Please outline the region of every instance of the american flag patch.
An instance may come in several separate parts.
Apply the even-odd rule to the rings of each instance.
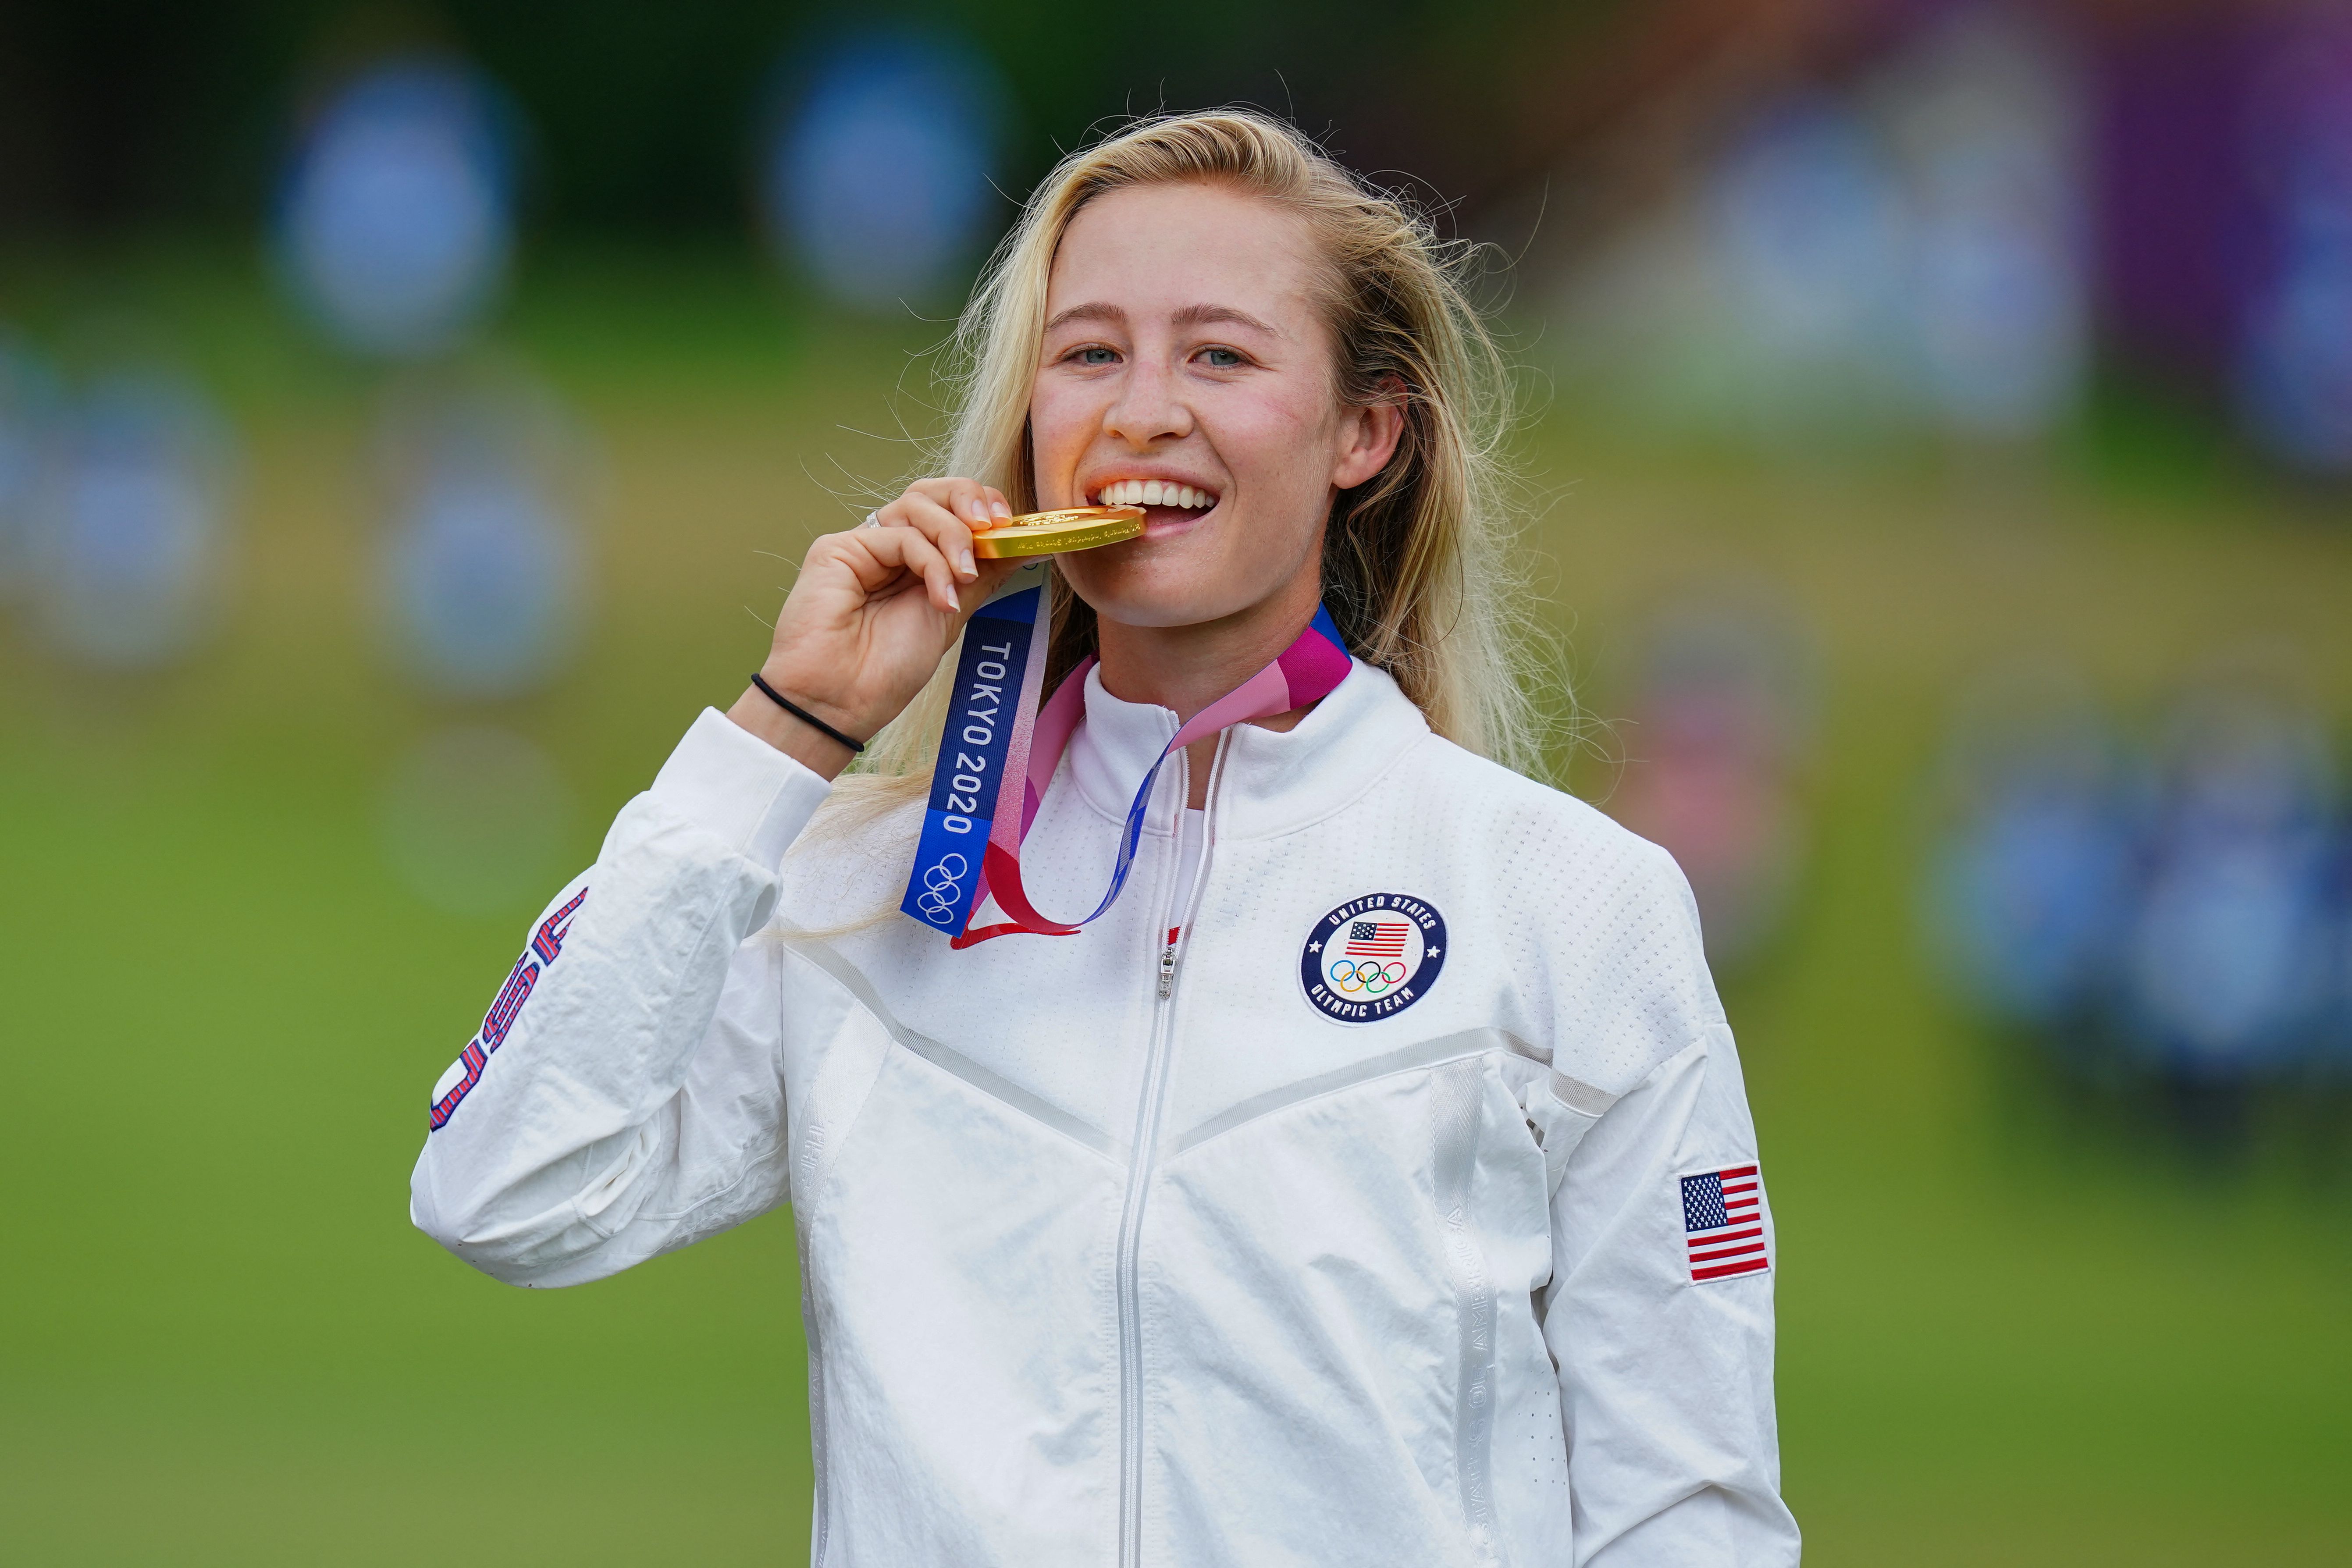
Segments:
[[[1679,1177],[1690,1279],[1701,1282],[1767,1270],[1771,1267],[1761,1219],[1759,1167],[1750,1164]]]
[[[1350,923],[1345,954],[1351,957],[1402,958],[1409,928],[1408,921],[1358,921]]]

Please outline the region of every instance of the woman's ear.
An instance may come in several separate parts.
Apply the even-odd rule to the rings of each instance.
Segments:
[[[1393,455],[1402,437],[1407,392],[1402,379],[1392,374],[1381,378],[1381,395],[1375,401],[1345,410],[1332,479],[1335,488],[1343,490],[1354,489],[1380,474]]]

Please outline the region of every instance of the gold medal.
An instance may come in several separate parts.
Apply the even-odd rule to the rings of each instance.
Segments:
[[[973,535],[973,552],[980,559],[1001,559],[1066,552],[1095,548],[1136,538],[1145,531],[1144,510],[1138,506],[1071,508],[1020,515]]]

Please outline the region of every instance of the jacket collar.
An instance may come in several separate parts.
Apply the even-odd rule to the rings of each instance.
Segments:
[[[1367,790],[1403,751],[1428,732],[1424,717],[1385,672],[1357,660],[1347,677],[1293,729],[1282,733],[1247,723],[1227,730],[1221,743],[1221,771],[1213,805],[1217,836],[1225,839],[1271,837],[1299,829],[1346,805]],[[1136,787],[1179,727],[1173,710],[1119,700],[1103,689],[1098,666],[1086,676],[1086,719],[1073,738],[1055,783],[1075,788],[1087,805],[1114,822],[1123,822]],[[1146,817],[1147,833],[1171,833],[1185,795],[1182,760],[1172,757],[1161,770]]]

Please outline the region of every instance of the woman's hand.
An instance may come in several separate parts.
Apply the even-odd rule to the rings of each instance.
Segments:
[[[816,539],[782,607],[761,678],[784,697],[848,735],[866,742],[904,709],[929,679],[971,613],[1020,563],[974,560],[971,537],[1013,514],[997,489],[965,479],[919,480],[875,514],[868,525]],[[852,759],[849,750],[786,711],[754,686],[729,710],[730,719],[829,779]]]

